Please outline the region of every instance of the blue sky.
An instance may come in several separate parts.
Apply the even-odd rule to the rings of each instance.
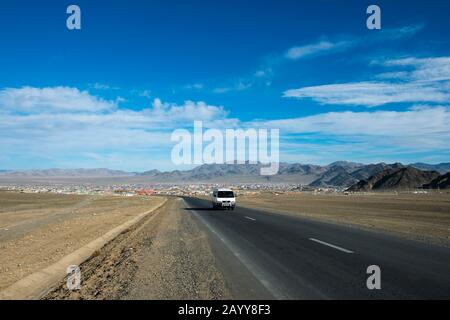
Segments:
[[[450,138],[450,21],[447,16],[450,6],[449,1],[236,1],[73,1],[15,1],[1,2],[0,18],[0,169],[103,167],[137,171],[155,168],[166,170],[175,168],[170,159],[170,134],[174,129],[192,126],[193,120],[202,120],[210,127],[256,127],[281,129],[281,161],[324,164],[337,160],[365,162],[449,162],[448,142]],[[70,31],[65,27],[66,9],[69,4],[80,5],[82,13],[82,30]],[[367,30],[365,9],[374,2],[382,9],[382,30]]]

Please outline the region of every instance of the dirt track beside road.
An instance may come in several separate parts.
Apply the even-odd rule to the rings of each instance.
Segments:
[[[181,199],[171,198],[166,204],[141,222],[132,230],[121,235],[102,249],[93,257],[81,266],[82,280],[81,291],[68,291],[63,280],[57,289],[49,294],[45,299],[224,299],[231,298],[222,275],[216,266],[216,262],[205,233],[200,229],[193,217],[184,210]]]

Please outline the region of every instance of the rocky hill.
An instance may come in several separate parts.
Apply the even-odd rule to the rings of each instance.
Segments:
[[[336,166],[331,167],[323,174],[317,179],[310,184],[310,186],[316,187],[339,186],[349,186],[359,181],[359,180],[353,177],[344,167],[339,165],[334,165]]]
[[[450,187],[450,172],[440,176],[433,180],[429,183],[424,185],[424,188],[427,189],[449,189]]]
[[[367,179],[375,174],[384,170],[401,168],[405,167],[401,163],[389,164],[382,163],[365,165],[360,164],[344,165],[340,162],[338,163],[334,163],[327,166],[327,170],[317,179],[310,184],[310,186],[317,187],[349,187],[357,183],[361,180]]]
[[[395,190],[408,190],[420,188],[424,185],[439,177],[439,173],[436,171],[423,171],[413,167],[409,166],[408,167],[396,168],[389,168],[375,174],[366,180],[362,180],[348,189],[348,191],[372,191]]]

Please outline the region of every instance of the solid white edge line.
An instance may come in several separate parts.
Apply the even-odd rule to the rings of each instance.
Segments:
[[[245,218],[253,221],[256,221],[256,219],[246,216],[245,217]]]
[[[309,238],[309,240],[316,242],[321,244],[335,249],[350,254],[355,252],[346,249],[329,243],[313,238]]]

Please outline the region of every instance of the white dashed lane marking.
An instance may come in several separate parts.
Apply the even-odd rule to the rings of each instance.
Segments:
[[[309,238],[309,240],[316,242],[321,244],[335,249],[349,254],[354,253],[353,251],[337,246],[320,240],[313,238]]]

